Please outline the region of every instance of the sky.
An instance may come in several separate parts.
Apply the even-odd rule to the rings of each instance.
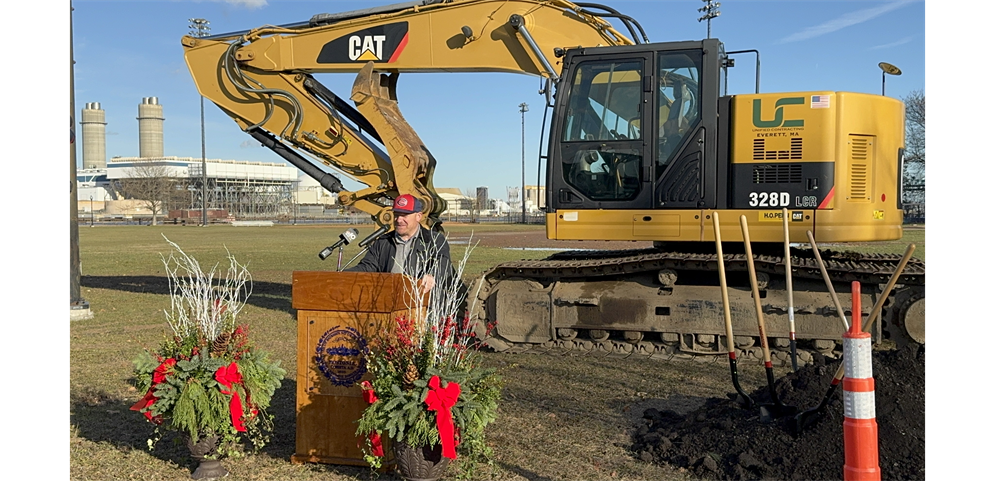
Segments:
[[[209,19],[212,34],[304,21],[318,13],[337,13],[400,1],[287,1],[283,0],[167,1],[120,1],[76,0],[73,5],[76,116],[87,102],[99,102],[106,114],[106,150],[108,158],[139,155],[137,108],[143,97],[157,97],[164,110],[164,155],[200,158],[201,152],[199,96],[184,61],[180,38],[189,31],[189,18]],[[719,8],[720,16],[711,21],[711,35],[723,41],[727,51],[755,49],[760,51],[760,92],[788,92],[826,90],[880,93],[882,73],[877,64],[883,61],[900,67],[903,74],[886,78],[887,95],[899,98],[925,86],[925,1],[752,1],[726,0]],[[508,188],[522,184],[522,117],[518,105],[524,102],[530,106],[525,115],[525,184],[536,184],[540,142],[544,112],[539,77],[505,73],[407,73],[400,76],[398,94],[400,110],[438,161],[434,182],[437,187],[454,187],[465,191],[486,185],[492,198],[506,198]],[[698,21],[700,0],[648,1],[616,0],[604,3],[640,22],[652,42],[705,39],[708,23]],[[284,161],[251,139],[226,115],[208,100],[205,110],[207,158],[272,162]],[[755,56],[737,55],[737,66],[730,72],[729,94],[755,92]],[[347,100],[355,74],[318,74],[318,80]],[[358,184],[346,182],[347,189],[362,188]]]

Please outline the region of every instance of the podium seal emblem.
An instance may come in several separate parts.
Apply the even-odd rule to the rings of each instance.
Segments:
[[[369,352],[366,340],[356,329],[349,327],[335,326],[326,331],[319,340],[316,346],[315,361],[320,371],[333,385],[348,387],[358,382],[367,371],[367,365],[366,356]]]

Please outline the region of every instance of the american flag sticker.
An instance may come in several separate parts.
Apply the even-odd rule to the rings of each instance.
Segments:
[[[813,95],[811,98],[811,108],[830,108],[830,95]]]

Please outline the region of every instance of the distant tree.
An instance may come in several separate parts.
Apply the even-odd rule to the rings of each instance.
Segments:
[[[903,178],[905,197],[902,202],[924,204],[925,198],[925,142],[925,95],[923,90],[913,90],[903,98],[906,108],[906,129],[905,172],[903,172]]]
[[[171,204],[176,201],[179,194],[187,191],[177,189],[178,184],[176,179],[170,177],[170,170],[166,165],[152,161],[138,163],[128,171],[128,177],[119,180],[118,189],[126,198],[138,200],[141,204],[152,212],[151,225],[156,225],[159,213]]]
[[[921,90],[913,90],[907,96],[903,98],[906,108],[907,153],[906,154],[908,159],[910,152],[914,155],[914,161],[925,163],[925,93]]]

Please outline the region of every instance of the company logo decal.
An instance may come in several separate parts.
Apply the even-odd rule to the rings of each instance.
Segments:
[[[760,211],[757,219],[761,222],[782,222],[783,216],[782,211]],[[789,219],[792,222],[800,222],[804,220],[804,213],[800,211],[789,211],[790,216]]]
[[[775,103],[775,112],[773,120],[762,120],[761,116],[762,104],[762,99],[755,99],[753,102],[753,123],[755,127],[760,128],[795,127],[804,127],[804,120],[799,119],[789,120],[784,119],[783,107],[787,105],[805,105],[806,99],[802,97],[779,98]]]
[[[316,354],[314,359],[320,372],[334,385],[348,387],[358,382],[367,371],[366,356],[368,352],[367,342],[355,328],[335,326],[325,332],[319,340],[316,347]]]
[[[398,22],[369,28],[341,36],[325,44],[317,57],[317,63],[345,63],[360,62],[364,63],[368,61],[391,63],[396,61],[406,46],[408,39],[408,22]]]

